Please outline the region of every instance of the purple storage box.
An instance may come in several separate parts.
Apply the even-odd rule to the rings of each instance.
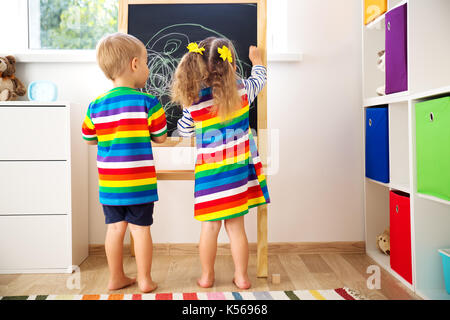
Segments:
[[[386,94],[391,94],[408,90],[407,52],[407,3],[388,12],[385,19],[386,27]]]

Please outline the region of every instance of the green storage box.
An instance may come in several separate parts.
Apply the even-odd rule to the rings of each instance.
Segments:
[[[422,102],[416,104],[416,141],[417,163],[417,180],[418,192],[450,201],[450,97],[441,98]]]

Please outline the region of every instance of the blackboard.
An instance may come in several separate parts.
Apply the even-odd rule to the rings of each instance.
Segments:
[[[137,37],[146,45],[148,56],[150,75],[144,90],[158,98],[162,104],[166,113],[169,136],[172,136],[177,126],[177,121],[182,115],[181,107],[170,102],[170,87],[173,74],[182,56],[188,51],[186,47],[191,42],[198,42],[210,36],[229,38],[233,43],[237,52],[237,72],[243,78],[249,77],[251,73],[251,63],[248,57],[249,45],[257,45],[257,4],[233,4],[130,4],[128,8],[128,33]],[[257,100],[250,107],[250,127],[257,130]]]

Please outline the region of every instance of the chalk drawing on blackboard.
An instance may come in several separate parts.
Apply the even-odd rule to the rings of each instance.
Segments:
[[[171,86],[173,75],[182,57],[187,51],[187,47],[190,42],[199,42],[209,36],[226,38],[226,36],[216,31],[199,24],[191,23],[183,23],[168,26],[160,30],[151,37],[146,44],[148,59],[148,65],[150,72],[149,78],[144,89],[148,93],[157,97],[163,106],[165,111],[168,124],[168,128],[176,128],[176,122],[181,116],[182,111],[179,105],[172,102],[170,98],[171,92]],[[248,77],[246,70],[251,70],[251,65],[240,59],[236,51],[236,57],[237,73],[239,77],[244,78]],[[187,34],[200,34],[205,36],[200,39],[191,39]]]

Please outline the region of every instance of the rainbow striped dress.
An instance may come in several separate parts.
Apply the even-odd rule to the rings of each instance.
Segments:
[[[156,176],[151,143],[151,136],[161,136],[167,132],[165,113],[157,98],[128,87],[119,87],[111,90],[96,99],[90,104],[84,121],[82,125],[82,133],[85,140],[98,140],[97,162],[99,177],[99,199],[101,204],[118,206],[135,205],[158,201]]]
[[[194,210],[195,218],[200,221],[210,221],[230,219],[248,214],[250,208],[265,204],[270,203],[266,180],[253,136],[252,136],[249,125],[249,106],[247,92],[243,83],[239,82],[238,87],[242,100],[242,106],[223,124],[219,118],[209,112],[213,105],[212,88],[206,88],[200,91],[200,100],[195,104],[189,107],[188,110],[195,124],[195,129],[197,149],[197,156],[195,170],[195,205]]]

